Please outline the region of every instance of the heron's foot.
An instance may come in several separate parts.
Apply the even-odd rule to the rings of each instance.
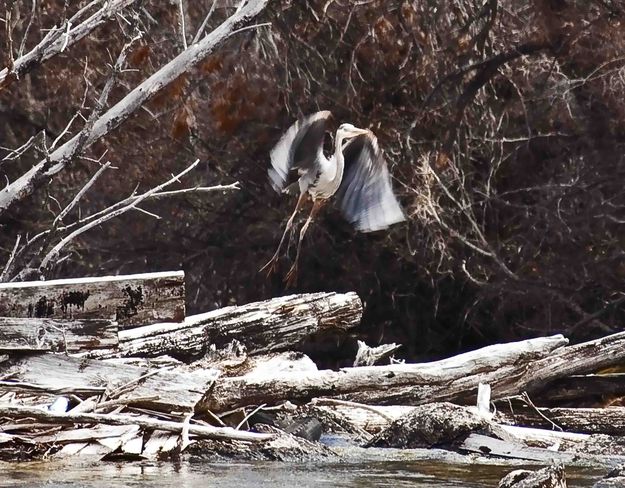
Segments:
[[[263,267],[259,269],[259,272],[265,272],[267,278],[271,277],[277,270],[278,256],[274,255]]]
[[[295,286],[296,286],[297,282],[298,266],[296,261],[291,267],[284,280],[285,283],[287,288],[291,288]]]

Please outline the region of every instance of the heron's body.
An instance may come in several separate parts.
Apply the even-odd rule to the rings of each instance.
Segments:
[[[371,131],[357,128],[349,124],[342,124],[336,132],[334,152],[329,158],[322,152],[327,122],[331,115],[329,111],[321,111],[298,121],[289,128],[271,152],[271,165],[269,175],[273,188],[278,192],[292,193],[296,188],[299,195],[298,203],[288,222],[277,250],[265,267],[272,269],[278,258],[280,249],[306,194],[310,195],[314,203],[311,213],[301,230],[295,262],[286,278],[292,279],[296,272],[301,242],[308,226],[324,202],[337,194],[343,216],[359,230],[365,232],[380,230],[406,219],[392,190],[390,176],[375,136]],[[287,185],[290,173],[297,169],[298,181]]]

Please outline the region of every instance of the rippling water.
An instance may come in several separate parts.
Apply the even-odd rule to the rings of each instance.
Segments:
[[[396,462],[300,464],[274,462],[232,463],[213,463],[185,462],[176,464],[167,462],[118,462],[82,463],[77,459],[65,463],[51,462],[0,464],[0,487],[24,486],[38,488],[86,487],[93,488],[124,487],[199,488],[219,487],[230,488],[259,488],[263,487],[282,488],[323,487],[391,488],[496,487],[501,477],[514,468],[509,466],[493,465],[454,465],[432,462]],[[567,470],[569,487],[581,487],[590,486],[603,474],[598,472]]]

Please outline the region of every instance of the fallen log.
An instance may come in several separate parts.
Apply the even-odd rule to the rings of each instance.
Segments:
[[[625,396],[625,373],[603,373],[599,374],[573,375],[559,379],[551,383],[548,388],[541,390],[536,398],[544,406],[573,406],[578,407],[589,406],[593,406],[599,403],[604,403],[614,398],[619,398]]]
[[[116,322],[102,319],[63,320],[31,318],[20,318],[0,317],[0,350],[15,351],[35,351],[74,352],[105,347],[116,347],[118,343],[118,327]]]
[[[219,412],[247,405],[272,404],[288,399],[292,401],[306,401],[318,396],[339,396],[343,399],[375,404],[418,404],[455,399],[477,391],[479,383],[489,383],[502,380],[502,376],[528,367],[530,363],[548,355],[568,342],[560,335],[550,337],[526,340],[514,343],[494,345],[446,359],[429,363],[347,368],[338,371],[300,372],[273,374],[269,373],[265,376],[220,378],[215,384],[203,405],[211,410]]]
[[[119,332],[119,346],[115,349],[91,351],[83,356],[93,358],[109,358],[113,357],[169,355],[188,358],[198,357],[207,353],[211,346],[224,347],[236,340],[243,344],[250,355],[281,351],[294,348],[313,333],[335,330],[344,331],[359,324],[362,314],[362,304],[356,293],[314,293],[286,296],[239,306],[231,306],[206,313],[187,317],[181,324],[156,324]]]
[[[625,332],[621,332],[590,341],[563,348],[549,356],[529,363],[526,368],[508,371],[505,377],[497,382],[490,382],[493,392],[493,398],[499,398],[515,395],[523,391],[534,393],[539,393],[547,388],[549,383],[557,379],[574,375],[594,372],[600,369],[621,363],[625,360]]]
[[[497,421],[506,424],[551,429],[556,427],[565,431],[592,434],[604,434],[618,436],[625,436],[625,407],[591,408],[537,408],[503,401],[497,404]]]
[[[120,401],[127,405],[137,405],[159,411],[189,412],[194,410],[218,374],[216,370],[207,370],[199,369],[191,372],[184,368],[168,368],[152,369],[112,363],[107,361],[82,360],[64,355],[46,354],[11,360],[2,370],[11,381],[2,381],[2,390],[50,392],[55,393],[62,391],[84,392],[90,394],[107,392],[108,396]]]
[[[176,433],[188,432],[188,434],[206,438],[248,441],[261,441],[273,439],[274,435],[242,431],[227,427],[217,427],[153,419],[149,417],[117,414],[97,414],[93,413],[65,414],[54,413],[49,411],[35,408],[4,405],[0,405],[0,416],[16,419],[21,418],[33,418],[40,421],[45,421],[57,424],[79,424],[136,425],[143,428]]]
[[[108,319],[117,321],[120,329],[160,322],[181,322],[185,315],[185,302],[184,271],[173,272],[151,273],[132,275],[67,279],[58,280],[12,283],[0,283],[0,316],[20,318],[89,319]]]

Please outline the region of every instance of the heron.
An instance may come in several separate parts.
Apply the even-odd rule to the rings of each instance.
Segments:
[[[320,111],[299,119],[286,131],[270,153],[271,165],[268,171],[270,183],[277,193],[299,194],[295,208],[287,222],[276,252],[260,271],[267,269],[269,275],[274,271],[287,235],[292,230],[294,219],[305,203],[308,194],[314,204],[300,231],[295,259],[285,279],[288,284],[293,284],[296,279],[302,241],[309,226],[325,203],[336,194],[342,215],[360,232],[370,232],[384,229],[395,223],[405,220],[405,215],[392,189],[390,173],[375,135],[370,130],[358,128],[349,123],[342,123],[336,131],[333,154],[328,158],[324,153],[323,148],[328,123],[332,115],[330,111]],[[296,171],[299,178],[289,185],[289,175]]]

